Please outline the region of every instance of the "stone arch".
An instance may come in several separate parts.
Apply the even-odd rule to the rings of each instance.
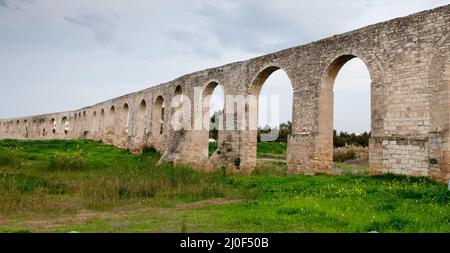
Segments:
[[[23,134],[26,139],[28,137],[28,133],[29,129],[28,122],[29,121],[25,120],[23,122],[23,128],[24,132]]]
[[[81,129],[80,129],[83,134],[85,134],[85,131],[88,131],[88,129],[86,129],[86,123],[87,119],[86,115],[86,111],[83,111],[81,121]]]
[[[377,137],[382,134],[383,123],[379,121],[385,116],[381,114],[384,110],[382,101],[383,95],[383,91],[381,85],[381,81],[378,77],[380,71],[378,65],[374,60],[369,60],[360,54],[344,53],[333,57],[326,66],[322,75],[319,87],[319,91],[317,129],[316,145],[315,150],[318,163],[316,169],[320,172],[330,173],[333,160],[333,116],[334,98],[333,89],[335,80],[342,67],[351,59],[358,58],[362,61],[368,70],[371,81],[371,90],[370,94],[371,104],[371,137]],[[370,172],[372,173],[378,170],[382,169],[381,148],[381,143],[375,143],[369,140],[369,160]],[[380,160],[372,160],[371,158],[377,156]]]
[[[224,93],[224,98],[225,96],[225,88],[216,81],[211,81],[203,88],[202,97],[202,125],[204,130],[209,130],[210,111],[211,97],[216,88],[220,88],[222,89]],[[220,126],[222,130],[224,128],[223,121],[221,125]],[[225,103],[225,101],[222,102]]]
[[[122,107],[122,108],[119,120],[119,146],[126,146],[127,142],[127,139],[129,131],[129,123],[130,109],[128,103],[124,103],[124,104]]]
[[[146,129],[147,106],[145,99],[142,99],[139,105],[139,108],[137,113],[136,124],[136,135],[138,139],[138,143],[141,143],[142,146],[145,142],[144,137]]]
[[[6,133],[9,134],[11,133],[11,126],[9,121],[7,122],[6,123]]]
[[[19,136],[21,132],[20,125],[20,120],[16,120],[15,133],[18,137]]]
[[[162,135],[165,129],[164,123],[164,119],[165,115],[164,116],[165,110],[164,99],[161,95],[159,96],[158,96],[154,103],[152,117],[152,135],[154,136],[158,136]]]
[[[285,70],[278,66],[274,65],[269,65],[271,66],[266,66],[256,74],[256,76],[251,84],[249,88],[249,95],[251,95],[258,96],[265,82],[273,72],[274,72],[281,69],[287,74],[286,70]]]
[[[9,121],[10,127],[10,133],[13,135],[15,131],[14,127],[14,123],[13,120],[11,120]]]
[[[73,124],[72,128],[73,126],[73,131],[74,133],[77,132],[78,118],[78,114],[76,113],[75,112],[73,120]]]
[[[37,125],[36,119],[32,119],[31,123],[30,121],[31,126],[30,126],[32,137],[35,137],[37,135],[38,137],[39,133],[39,129]]]
[[[116,110],[114,105],[113,104],[110,108],[109,112],[108,125],[108,130],[106,142],[111,144],[114,142],[114,138],[116,129],[115,124],[115,116]]]
[[[56,127],[56,122],[55,118],[51,118],[51,120],[49,122],[48,129],[51,129],[52,134],[56,134],[57,126]]]
[[[102,134],[103,133],[104,133],[105,124],[104,120],[105,122],[105,110],[102,108],[100,112],[99,122],[98,127],[98,132]]]
[[[67,135],[69,130],[69,122],[67,117],[65,116],[64,115],[61,119],[59,132],[62,134]]]
[[[179,84],[175,89],[171,104],[171,124],[174,130],[179,130],[183,128],[184,126],[184,109],[183,104],[184,100],[184,96],[182,87]]]
[[[45,123],[45,119],[41,119],[39,123],[39,131],[40,131],[42,136],[46,136],[47,135],[47,131],[48,129],[46,127]]]
[[[81,113],[79,112],[77,113],[75,113],[75,120],[73,128],[74,128],[74,133],[78,135],[81,130],[81,124],[82,120],[81,117]]]
[[[202,122],[199,135],[198,140],[202,155],[207,159],[210,153],[213,155],[219,151],[213,149],[209,150],[210,130],[214,137],[216,131],[217,137],[217,148],[222,141],[223,130],[226,128],[225,119],[226,110],[225,105],[225,98],[226,96],[225,87],[216,80],[210,80],[204,87],[202,92],[201,117],[200,117]],[[222,112],[214,112],[215,128],[211,129],[211,105],[213,93],[218,89],[221,89],[223,93],[223,101],[219,101],[222,105],[223,109]]]
[[[92,113],[91,119],[91,123],[90,128],[92,132],[97,132],[98,127],[97,124],[97,112],[95,109]]]
[[[246,129],[252,130],[256,130],[258,122],[258,102],[259,96],[264,85],[267,79],[275,72],[279,70],[285,74],[289,80],[293,92],[294,88],[293,84],[287,70],[279,66],[273,65],[264,67],[261,71],[259,71],[250,86],[248,94],[250,95],[247,102],[246,111],[248,115],[247,119],[249,123]],[[252,117],[251,112],[255,112]],[[291,116],[292,120],[294,118]]]
[[[294,86],[291,78],[288,73],[286,69],[278,65],[269,65],[263,67],[256,75],[249,87],[247,102],[245,108],[247,125],[246,128],[249,134],[248,139],[249,147],[252,147],[248,150],[249,156],[249,161],[252,165],[256,165],[258,122],[259,124],[259,111],[260,97],[261,91],[268,78],[275,72],[278,71],[282,71],[289,81],[292,97],[293,99],[294,93]],[[293,115],[294,109],[294,104],[292,101],[291,108],[291,126],[294,119]],[[278,136],[278,132],[273,132],[268,136],[274,137]]]

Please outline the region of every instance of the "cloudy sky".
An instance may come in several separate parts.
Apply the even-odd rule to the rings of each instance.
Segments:
[[[5,118],[76,109],[131,92],[140,90],[194,71],[246,59],[302,44],[393,18],[448,4],[448,0],[322,0],[310,1],[302,0],[282,1],[256,0],[252,1],[234,0],[106,0],[102,1],[88,0],[0,0],[0,118]],[[368,130],[368,90],[367,71],[356,61],[345,65],[338,78],[335,89],[335,128],[353,131]],[[282,90],[288,93],[289,89],[276,89],[270,88],[286,81],[278,72],[265,90]],[[281,113],[280,119],[290,118],[288,114]],[[348,99],[348,94],[353,94],[352,99]]]

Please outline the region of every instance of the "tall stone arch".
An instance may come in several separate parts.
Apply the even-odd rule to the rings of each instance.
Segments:
[[[371,80],[370,88],[371,112],[371,139],[369,143],[370,173],[376,173],[382,169],[382,151],[383,121],[384,117],[383,90],[382,70],[378,61],[373,55],[365,55],[364,53],[353,51],[343,51],[331,55],[322,69],[319,85],[319,96],[317,106],[317,127],[316,131],[314,157],[316,160],[317,166],[314,172],[318,172],[331,173],[331,169],[333,158],[333,111],[334,101],[333,89],[335,80],[342,67],[351,59],[358,58],[363,61],[369,72]]]

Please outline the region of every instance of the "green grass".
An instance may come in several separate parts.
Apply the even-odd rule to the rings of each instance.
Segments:
[[[132,155],[128,151],[90,141],[32,141],[28,142],[7,140],[0,142],[0,152],[6,154],[13,153],[16,158],[7,160],[0,168],[0,206],[1,212],[30,211],[67,211],[88,208],[104,208],[126,204],[141,200],[162,201],[177,199],[185,201],[194,201],[209,198],[233,196],[235,190],[226,188],[221,182],[224,173],[218,171],[214,173],[202,173],[185,166],[175,166],[167,165],[155,166],[160,156],[155,152],[150,150],[140,156]]]
[[[125,150],[91,141],[27,141],[5,140],[0,142],[0,232],[66,232],[70,231],[91,232],[365,232],[373,231],[386,232],[450,232],[450,194],[446,185],[433,182],[425,178],[412,178],[390,175],[374,176],[288,175],[284,163],[263,164],[250,175],[228,175],[222,170],[211,172],[201,172],[186,166],[156,165],[160,155],[150,150],[141,155],[134,155]]]
[[[279,142],[258,142],[257,147],[257,157],[260,158],[269,158],[282,159],[286,158],[287,143]]]
[[[209,142],[208,152],[208,156],[211,157],[213,153],[217,150],[218,146],[217,142]]]
[[[285,159],[286,157],[287,144],[282,142],[258,142],[257,145],[257,157],[260,158],[268,158],[281,159]],[[214,153],[218,146],[219,145],[215,142],[210,142],[209,145],[209,156],[210,156]]]

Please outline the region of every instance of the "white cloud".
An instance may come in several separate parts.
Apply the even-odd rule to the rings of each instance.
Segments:
[[[109,20],[97,14],[84,14],[78,17],[64,17],[65,20],[70,23],[81,26],[86,27],[94,33],[96,41],[102,44],[107,44],[116,42],[116,37],[114,33],[115,25]]]

